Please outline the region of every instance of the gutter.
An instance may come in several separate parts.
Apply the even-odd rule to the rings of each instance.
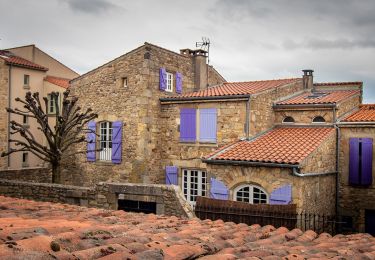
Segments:
[[[183,101],[187,101],[206,100],[228,100],[244,98],[248,99],[252,96],[248,94],[245,95],[241,95],[225,96],[219,96],[201,97],[192,97],[184,98],[180,97],[170,98],[159,98],[160,102],[166,102]]]
[[[341,135],[340,128],[335,124],[334,126],[336,130],[336,169],[337,173],[341,172],[340,171],[339,166],[339,159],[340,145]],[[337,174],[335,179],[336,193],[335,211],[335,215],[338,216],[339,210],[339,184],[340,186],[339,179],[339,174],[338,174]]]
[[[337,125],[339,126],[343,125],[341,126],[349,126],[354,125],[352,126],[359,125],[375,125],[375,121],[371,121],[367,122],[363,121],[364,122],[357,122],[353,121],[351,122],[347,121],[349,122],[338,122]]]
[[[275,104],[273,105],[273,109],[279,109],[288,108],[286,109],[297,108],[331,108],[336,107],[336,104],[334,103],[332,104],[302,104],[284,105],[280,104],[280,105]]]
[[[246,161],[226,160],[220,160],[206,159],[202,159],[202,162],[206,163],[222,165],[235,165],[254,166],[274,167],[281,168],[297,168],[300,166],[293,164],[271,163],[259,162]]]
[[[13,65],[9,64],[9,73],[8,78],[9,76],[8,83],[8,106],[10,109],[11,105],[11,72],[12,66]],[[8,153],[10,150],[10,141],[9,143],[10,135],[10,123],[11,117],[9,112],[7,113],[8,119],[8,131],[7,135],[8,139],[7,141],[8,147]],[[10,156],[7,156],[7,166],[9,169],[10,165]]]

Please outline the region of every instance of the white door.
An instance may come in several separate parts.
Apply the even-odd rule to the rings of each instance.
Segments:
[[[186,199],[193,207],[194,209],[196,202],[196,197],[199,196],[206,196],[207,192],[207,175],[205,171],[184,169],[183,171],[182,182],[183,191]]]

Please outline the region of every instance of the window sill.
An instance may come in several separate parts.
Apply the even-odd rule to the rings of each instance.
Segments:
[[[95,164],[101,166],[111,166],[116,165],[110,161],[96,161]]]
[[[30,125],[28,124],[24,124],[22,125],[25,129],[29,129],[30,127]]]
[[[22,163],[22,168],[28,168],[29,166],[29,164],[27,163]]]
[[[25,85],[24,84],[23,89],[30,89],[30,85]]]
[[[183,146],[187,146],[202,147],[218,147],[218,144],[216,143],[199,142],[181,142],[180,140],[179,145]]]

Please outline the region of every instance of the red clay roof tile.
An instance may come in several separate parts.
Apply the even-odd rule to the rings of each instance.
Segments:
[[[293,97],[283,101],[277,103],[276,105],[289,105],[312,104],[334,104],[352,96],[360,94],[360,90],[340,90],[336,91],[321,91],[313,93],[309,92]]]
[[[324,82],[320,83],[314,83],[314,86],[337,86],[354,85],[361,85],[364,83],[362,82]]]
[[[375,122],[375,104],[362,104],[364,105],[360,105],[359,110],[346,117],[343,121],[350,122]]]
[[[69,88],[69,81],[71,80],[64,78],[57,77],[51,76],[46,76],[44,80],[51,83],[64,88],[66,89]]]
[[[309,127],[284,127],[280,128],[276,128],[250,141],[240,141],[231,146],[227,147],[226,149],[220,148],[215,152],[204,158],[209,160],[220,160],[243,161],[269,163],[298,164],[317,148],[330,134],[334,133],[334,129],[321,127],[317,128]]]
[[[25,59],[14,55],[10,52],[8,51],[4,51],[0,50],[0,58],[4,59],[5,60],[7,64],[11,64],[11,65],[23,67],[31,69],[39,70],[44,71],[48,71],[48,68],[45,67],[37,64]]]
[[[200,98],[208,97],[231,96],[241,95],[254,94],[266,90],[293,83],[302,80],[299,78],[292,78],[288,79],[264,80],[260,81],[238,82],[226,82],[218,86],[210,87],[207,89],[195,92],[191,92],[176,96],[170,97],[168,98],[180,98],[182,99],[187,98],[202,97]]]

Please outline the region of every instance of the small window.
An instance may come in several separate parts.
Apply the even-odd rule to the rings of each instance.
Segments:
[[[284,118],[282,122],[285,123],[295,123],[295,121],[293,117],[289,116],[288,116]]]
[[[268,195],[265,191],[265,190],[258,186],[252,185],[242,185],[235,190],[234,195],[234,199],[237,201],[246,202],[252,204],[264,204],[268,203]]]
[[[169,92],[173,92],[173,75],[172,73],[168,73],[167,71],[166,76],[167,76],[166,81],[166,87],[165,91]]]
[[[24,126],[28,126],[29,124],[29,117],[27,115],[23,115],[23,124]]]
[[[321,116],[317,116],[311,121],[314,123],[325,123],[326,122],[324,118]]]
[[[24,86],[29,86],[29,80],[30,76],[25,74],[24,77]]]
[[[127,77],[123,77],[122,80],[122,87],[126,88],[128,85],[128,78]]]
[[[48,114],[56,114],[56,110],[55,101],[56,97],[54,96],[51,95],[53,94],[48,94],[48,106],[47,111],[48,109]],[[58,105],[59,104],[60,96],[57,97],[58,101]]]
[[[22,153],[22,167],[28,167],[28,153]]]

